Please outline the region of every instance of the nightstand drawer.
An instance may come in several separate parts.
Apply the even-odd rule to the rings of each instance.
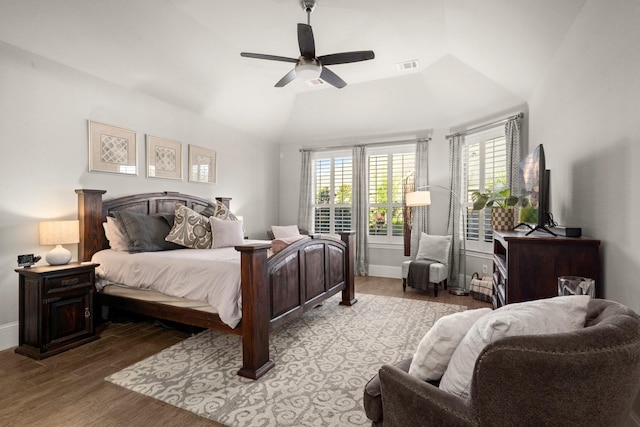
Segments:
[[[85,273],[72,274],[55,277],[50,277],[45,279],[45,292],[59,292],[82,287],[93,286],[94,280],[94,272],[83,272]]]

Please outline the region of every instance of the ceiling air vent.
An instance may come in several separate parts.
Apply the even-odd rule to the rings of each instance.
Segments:
[[[404,62],[400,63],[397,63],[396,65],[399,71],[405,71],[415,69],[419,68],[418,67],[418,61],[416,60],[413,60]]]

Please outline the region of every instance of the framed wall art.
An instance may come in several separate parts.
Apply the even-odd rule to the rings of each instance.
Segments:
[[[189,160],[188,164],[189,172],[189,182],[212,183],[216,184],[216,151],[196,146],[189,144]]]
[[[96,122],[88,121],[89,157],[89,171],[106,172],[133,175],[137,175],[138,171],[137,166],[137,149],[136,132],[131,130]]]
[[[147,163],[147,177],[154,178],[164,178],[169,179],[182,180],[182,143],[167,139],[146,135]]]

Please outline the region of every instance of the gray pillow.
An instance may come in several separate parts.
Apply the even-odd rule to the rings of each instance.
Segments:
[[[443,236],[429,235],[425,233],[421,233],[418,251],[416,257],[417,260],[422,259],[435,261],[443,264],[448,265],[449,261],[449,255],[451,239],[450,235]]]
[[[175,216],[174,214],[160,214],[148,215],[140,213],[125,211],[113,211],[115,217],[120,223],[122,230],[127,238],[130,253],[143,252],[148,252],[178,249],[182,248],[182,246],[164,240],[169,233],[173,225]]]

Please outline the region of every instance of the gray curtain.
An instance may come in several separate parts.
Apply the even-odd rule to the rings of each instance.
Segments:
[[[313,191],[312,186],[313,182],[311,152],[302,150],[301,155],[300,190],[299,198],[298,221],[298,227],[313,231],[313,210],[312,206],[313,202]]]
[[[506,152],[507,152],[507,185],[509,186],[512,195],[519,196],[520,192],[519,185],[519,167],[521,151],[521,117],[519,114],[517,117],[510,120],[505,124]]]
[[[428,146],[429,140],[418,140],[416,144],[415,163],[415,189],[416,191],[428,185]],[[427,206],[417,206],[412,208],[411,249],[411,259],[414,260],[418,251],[419,242],[421,233],[428,233]]]
[[[464,229],[463,225],[464,217],[463,212],[464,208],[460,206],[460,203],[465,201],[464,195],[460,194],[462,186],[462,152],[464,144],[464,136],[460,135],[455,135],[449,138],[449,162],[450,188],[456,195],[450,193],[449,202],[447,233],[452,236],[452,259],[450,265],[450,273],[449,277],[455,280],[456,285],[460,288],[466,289],[466,277],[461,284],[459,278],[462,259],[461,256],[466,256],[466,254],[461,254],[461,249],[462,239],[466,237],[461,233]]]
[[[369,263],[368,232],[369,212],[368,197],[367,162],[366,147],[363,145],[353,147],[352,204],[352,226],[356,233],[355,268],[355,274],[364,276],[368,275]]]

